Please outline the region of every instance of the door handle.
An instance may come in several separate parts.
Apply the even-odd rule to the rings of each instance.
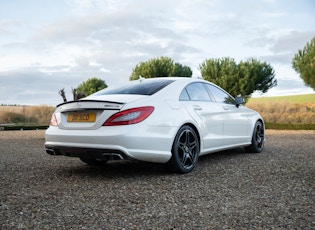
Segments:
[[[227,110],[225,111],[229,110],[229,106],[223,106],[223,110]]]
[[[202,107],[198,105],[195,105],[193,106],[194,110],[198,111],[202,110]]]

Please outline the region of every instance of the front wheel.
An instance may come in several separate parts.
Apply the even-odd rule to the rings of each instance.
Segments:
[[[186,125],[181,128],[178,132],[174,140],[174,142],[172,148],[172,156],[169,162],[169,167],[170,165],[171,169],[178,173],[184,174],[185,173],[191,172],[195,167],[197,163],[199,155],[200,150],[199,141],[198,137],[195,131],[191,127]]]
[[[254,127],[253,135],[252,136],[252,144],[244,149],[247,151],[253,153],[258,153],[262,152],[264,148],[265,136],[264,127],[262,122],[261,121],[257,121]]]

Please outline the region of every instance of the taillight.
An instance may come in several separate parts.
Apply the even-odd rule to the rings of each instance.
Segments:
[[[51,118],[50,125],[51,126],[58,126],[58,122],[55,114],[54,112]]]
[[[122,111],[112,115],[103,125],[106,126],[125,125],[135,124],[140,122],[144,120],[153,112],[154,108],[155,107],[149,106],[145,106],[147,107],[141,107],[129,109]]]

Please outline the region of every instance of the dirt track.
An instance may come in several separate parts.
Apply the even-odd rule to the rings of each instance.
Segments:
[[[74,158],[54,157],[44,152],[44,131],[0,131],[0,229],[171,229],[315,229],[315,223],[315,150],[315,131],[279,131],[267,130],[266,150],[260,154],[247,154],[241,148],[201,157],[195,170],[191,173],[185,175],[171,174],[161,165],[139,162],[110,162],[105,167],[92,168]]]

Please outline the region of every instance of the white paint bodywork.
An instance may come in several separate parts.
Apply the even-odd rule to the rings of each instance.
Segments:
[[[111,151],[119,151],[129,158],[143,161],[164,163],[168,162],[172,155],[171,151],[174,139],[178,131],[183,125],[188,124],[194,127],[200,138],[200,155],[236,147],[250,146],[255,122],[262,119],[258,113],[243,106],[237,106],[228,104],[206,101],[180,101],[179,97],[183,89],[189,84],[195,82],[202,82],[212,84],[203,80],[191,78],[167,78],[176,80],[175,81],[151,96],[137,95],[112,95],[90,96],[78,102],[69,103],[58,106],[55,113],[58,121],[58,126],[51,126],[47,129],[45,137],[45,144],[46,148],[60,148],[95,149]],[[114,126],[102,126],[105,121],[112,115],[119,111],[142,106],[154,106],[154,111],[150,116],[140,123],[130,125]],[[66,118],[69,111],[77,111],[86,109],[96,112],[96,121],[92,123],[68,123]],[[159,80],[157,79],[148,80],[147,81]]]

